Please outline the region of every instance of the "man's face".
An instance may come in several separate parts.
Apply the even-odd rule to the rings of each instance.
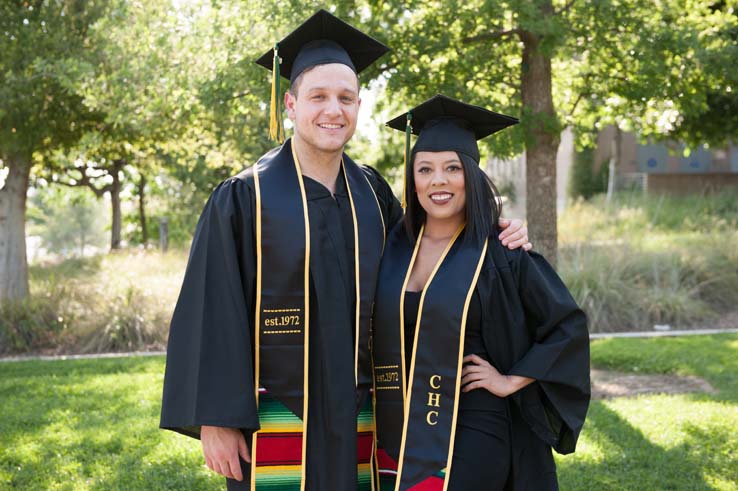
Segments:
[[[295,134],[306,144],[321,152],[339,152],[355,132],[360,104],[358,81],[356,74],[347,66],[342,64],[326,64],[317,66],[302,74],[296,96],[289,92],[285,93],[285,104],[289,118],[295,123]]]

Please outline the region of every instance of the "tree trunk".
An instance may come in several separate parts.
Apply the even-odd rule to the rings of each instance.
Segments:
[[[526,144],[526,201],[529,236],[535,249],[540,252],[555,266],[557,257],[557,206],[556,183],[556,157],[559,140],[559,133],[545,127],[556,120],[553,106],[551,60],[540,49],[540,38],[535,34],[524,31],[519,35],[524,44],[522,60],[521,91],[524,113],[528,120]],[[550,2],[545,2],[540,11],[543,17],[549,17],[554,13]]]
[[[0,191],[0,301],[24,299],[29,293],[25,230],[26,199],[31,165],[30,159],[17,156],[12,156],[4,160],[9,170],[4,186]]]
[[[610,204],[615,190],[617,174],[617,168],[620,158],[620,130],[619,126],[615,126],[615,133],[611,145],[611,154],[609,162],[608,175],[608,182],[606,198],[606,203]]]
[[[86,236],[85,231],[83,226],[81,226],[80,229],[80,257],[82,257],[83,258],[85,254],[84,254],[86,243]]]
[[[147,223],[145,209],[145,193],[146,179],[142,173],[138,184],[139,204],[139,219],[142,232],[142,243],[145,249],[148,242],[148,238]]]
[[[120,194],[121,190],[120,173],[126,163],[125,159],[113,160],[112,170],[111,168],[112,183],[110,188],[112,212],[111,239],[111,250],[117,250],[121,248],[121,234],[122,220]]]

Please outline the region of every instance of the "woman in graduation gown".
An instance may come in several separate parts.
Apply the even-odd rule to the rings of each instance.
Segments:
[[[502,205],[493,184],[479,167],[477,140],[518,122],[512,118],[439,95],[388,123],[390,127],[407,131],[406,216],[388,236],[378,280],[373,323],[373,353],[376,406],[378,479],[382,490],[431,490],[470,491],[559,489],[551,448],[562,454],[573,452],[586,415],[590,397],[588,333],[585,316],[551,266],[539,253],[507,249],[497,239],[495,225]],[[410,153],[410,133],[420,134]]]

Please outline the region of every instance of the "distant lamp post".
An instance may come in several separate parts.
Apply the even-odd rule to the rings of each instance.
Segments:
[[[160,248],[162,252],[167,252],[168,248],[168,230],[169,218],[165,217],[159,219],[159,242]]]

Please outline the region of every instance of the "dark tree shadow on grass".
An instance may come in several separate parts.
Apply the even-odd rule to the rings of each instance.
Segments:
[[[712,489],[703,478],[704,461],[708,456],[703,449],[695,451],[695,443],[700,441],[705,435],[694,432],[687,441],[675,447],[667,449],[653,443],[638,429],[633,426],[616,412],[601,402],[593,402],[584,431],[589,442],[600,449],[604,457],[602,461],[592,462],[577,460],[576,455],[559,460],[559,478],[562,490],[701,490]]]
[[[158,459],[152,459],[153,446],[141,446],[119,458],[113,463],[113,472],[103,479],[97,481],[90,489],[94,491],[156,491],[160,490],[195,491],[220,491],[225,489],[225,479],[207,470],[202,469],[202,457],[193,458],[179,453],[170,456],[164,460]]]

